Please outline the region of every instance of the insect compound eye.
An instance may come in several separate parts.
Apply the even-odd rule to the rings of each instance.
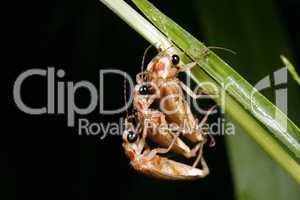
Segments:
[[[151,86],[147,85],[142,85],[139,89],[139,94],[144,95],[148,95],[153,94],[153,90],[152,90]]]
[[[173,65],[175,65],[179,64],[180,60],[179,56],[175,54],[173,55],[172,56],[172,60],[171,60]]]
[[[127,141],[131,143],[137,142],[136,141],[138,138],[138,134],[132,131],[129,131],[127,135]]]

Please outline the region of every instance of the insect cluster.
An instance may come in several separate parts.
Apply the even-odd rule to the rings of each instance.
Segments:
[[[200,122],[194,116],[185,98],[184,91],[189,95],[195,98],[199,96],[194,93],[182,82],[177,78],[179,73],[190,69],[195,66],[195,62],[185,65],[181,65],[180,57],[167,51],[161,51],[148,65],[145,71],[143,71],[136,76],[136,85],[134,90],[133,107],[133,111],[131,115],[126,117],[125,129],[123,136],[123,147],[127,156],[130,158],[132,167],[141,173],[157,178],[171,180],[190,180],[206,177],[209,173],[209,169],[203,156],[203,146],[210,140],[210,146],[214,146],[214,140],[202,127],[209,115],[214,110],[214,106],[208,111]],[[194,159],[193,164],[186,164],[185,162],[172,160],[165,155],[170,152],[173,152],[188,160]],[[201,163],[201,167],[197,166]]]

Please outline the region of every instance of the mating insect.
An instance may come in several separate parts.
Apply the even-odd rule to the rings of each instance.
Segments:
[[[179,56],[175,54],[172,55],[166,51],[162,51],[149,63],[147,67],[147,71],[151,73],[150,81],[154,83],[159,88],[160,92],[161,106],[164,110],[164,112],[168,121],[173,122],[177,124],[181,127],[185,127],[185,129],[192,130],[194,126],[198,124],[198,120],[194,117],[188,104],[184,97],[183,90],[190,96],[193,98],[198,98],[202,96],[196,94],[191,90],[182,82],[177,78],[178,74],[181,72],[187,71],[194,67],[197,64],[193,62],[183,66],[179,66],[180,62]],[[199,142],[205,142],[206,139],[203,132],[202,133],[200,128],[196,131],[189,132],[184,135],[187,139],[194,143]],[[209,114],[213,111],[214,107],[209,109],[204,117],[200,122],[199,127],[201,127],[206,121]]]
[[[194,98],[198,97],[194,93],[177,78],[178,73],[192,68],[196,63],[191,63],[185,66],[178,67],[180,60],[178,55],[171,55],[166,52],[160,52],[149,64],[146,71],[137,75],[137,83],[134,93],[134,103],[135,115],[128,118],[137,120],[141,125],[138,129],[134,129],[132,123],[127,123],[126,129],[123,135],[123,146],[127,155],[131,160],[131,165],[138,171],[145,174],[159,178],[179,180],[184,179],[195,179],[204,177],[210,172],[202,154],[203,146],[207,141],[206,135],[201,128],[214,108],[210,108],[200,123],[200,129],[193,129],[193,126],[198,124],[198,120],[195,119],[184,97],[182,89]],[[188,158],[198,155],[192,166],[177,162],[156,154],[165,154],[172,151]],[[192,149],[179,138],[180,134],[184,136],[197,145]],[[146,142],[146,137],[163,148],[158,148],[150,149]],[[182,128],[174,132],[168,125],[175,124]],[[162,130],[158,129],[149,128],[149,125],[156,127],[162,125],[168,128]],[[157,103],[165,109],[152,108]],[[196,168],[200,161],[203,169]],[[169,113],[168,110],[176,111]],[[185,126],[188,122],[188,127]]]
[[[195,146],[192,150],[179,138],[177,133],[172,132],[171,126],[178,131],[179,127],[177,127],[175,123],[171,124],[167,122],[165,118],[165,114],[158,109],[157,108],[153,109],[152,107],[155,102],[160,95],[156,93],[159,89],[149,82],[145,82],[145,77],[141,78],[141,74],[137,74],[137,84],[134,91],[134,107],[137,111],[136,113],[138,121],[142,127],[144,131],[142,135],[142,140],[145,140],[147,137],[157,144],[163,147],[168,147],[173,144],[169,149],[174,152],[184,156],[188,158],[194,157],[199,149],[201,144]]]
[[[156,154],[170,150],[168,149],[158,148],[150,150],[146,143],[141,142],[140,134],[134,129],[132,124],[127,121],[126,124],[126,129],[123,134],[123,147],[127,156],[131,159],[130,163],[133,168],[139,172],[148,176],[161,179],[172,180],[190,180],[202,178],[209,174],[209,170],[207,165],[202,155],[200,161],[203,169],[199,169],[194,167],[165,158]]]

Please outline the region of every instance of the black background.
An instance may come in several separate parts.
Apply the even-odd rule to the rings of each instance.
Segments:
[[[10,19],[14,19],[9,25],[10,36],[8,40],[9,44],[10,62],[6,67],[8,72],[8,112],[6,116],[5,130],[1,131],[5,139],[1,140],[1,170],[2,194],[7,199],[15,198],[46,199],[62,198],[73,199],[158,199],[168,198],[181,199],[208,198],[213,199],[233,199],[234,193],[223,138],[217,137],[217,146],[207,152],[207,160],[211,169],[211,175],[204,179],[192,182],[169,182],[154,180],[137,174],[130,168],[128,159],[124,155],[121,145],[121,136],[110,136],[101,141],[98,137],[90,136],[78,136],[76,128],[67,128],[66,115],[45,115],[31,116],[24,113],[15,106],[12,94],[14,81],[19,74],[27,69],[34,68],[45,69],[50,66],[67,71],[64,81],[74,81],[87,80],[95,84],[98,89],[99,69],[120,69],[128,72],[132,76],[139,72],[143,52],[148,43],[115,15],[98,1],[41,1],[33,2],[29,1],[17,3],[10,11]],[[292,41],[292,47],[299,60],[300,41],[297,8],[294,1],[278,1],[281,14]],[[183,3],[177,2],[175,6],[171,0],[165,1],[155,1],[155,5],[180,24],[182,24],[198,38],[205,41],[198,27],[193,25],[195,21],[192,14],[188,15],[179,15],[176,8],[188,6]],[[33,106],[46,105],[46,81],[42,78],[37,78],[26,82],[22,91],[24,101]],[[106,79],[104,96],[106,108],[118,107],[122,105],[123,97],[122,79],[118,80]],[[125,114],[115,115],[101,115],[97,110],[86,117],[93,122],[117,122]],[[82,106],[86,105],[88,98],[87,94],[83,90],[77,98],[77,102]],[[195,12],[189,7],[191,13]]]

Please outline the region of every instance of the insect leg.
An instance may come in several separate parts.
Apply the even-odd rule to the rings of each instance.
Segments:
[[[210,138],[209,147],[211,147],[215,146],[216,142],[213,136],[209,134],[207,134],[209,137]]]
[[[194,157],[201,147],[202,146],[201,143],[197,144],[190,152],[190,157]]]
[[[180,80],[179,83],[183,90],[190,96],[195,99],[202,97],[201,93],[200,95],[199,95],[194,92],[187,86],[182,82]]]
[[[149,72],[145,71],[147,72],[141,72],[136,75],[136,79],[137,83],[141,84],[142,83],[148,81],[150,75]]]
[[[204,177],[208,175],[209,173],[209,169],[205,160],[203,156],[202,156],[200,160],[202,167],[201,172],[202,170],[202,176]],[[197,167],[195,166],[197,165],[193,166],[193,167]]]
[[[142,136],[138,144],[137,151],[139,153],[141,153],[143,150],[145,146],[147,134],[147,127],[144,126]]]
[[[168,148],[156,148],[150,151],[145,158],[147,160],[151,160],[154,156],[155,158],[156,154],[165,154],[169,152],[172,148],[174,145],[176,141],[179,136],[178,132],[177,134],[175,134],[173,139],[171,143]]]
[[[179,72],[183,72],[187,71],[191,69],[198,64],[196,62],[192,62],[190,63],[180,67]]]
[[[189,147],[178,137],[174,138],[178,131],[179,126],[172,123],[173,124],[168,124],[165,118],[165,115],[161,112],[154,112],[154,110],[151,114],[151,118],[152,122],[156,127],[155,129],[151,129],[147,132],[147,136],[149,139],[163,148],[171,148],[171,151],[178,154],[182,155],[186,157],[191,157],[190,151],[191,151]]]
[[[196,167],[197,166],[199,162],[202,157],[203,149],[203,145],[204,144],[200,143],[200,146],[197,158],[196,159],[193,164],[193,167]]]
[[[213,112],[216,107],[217,106],[213,106],[208,110],[207,111],[205,115],[202,119],[200,123],[199,124],[200,129],[201,128],[207,120],[209,115]]]

